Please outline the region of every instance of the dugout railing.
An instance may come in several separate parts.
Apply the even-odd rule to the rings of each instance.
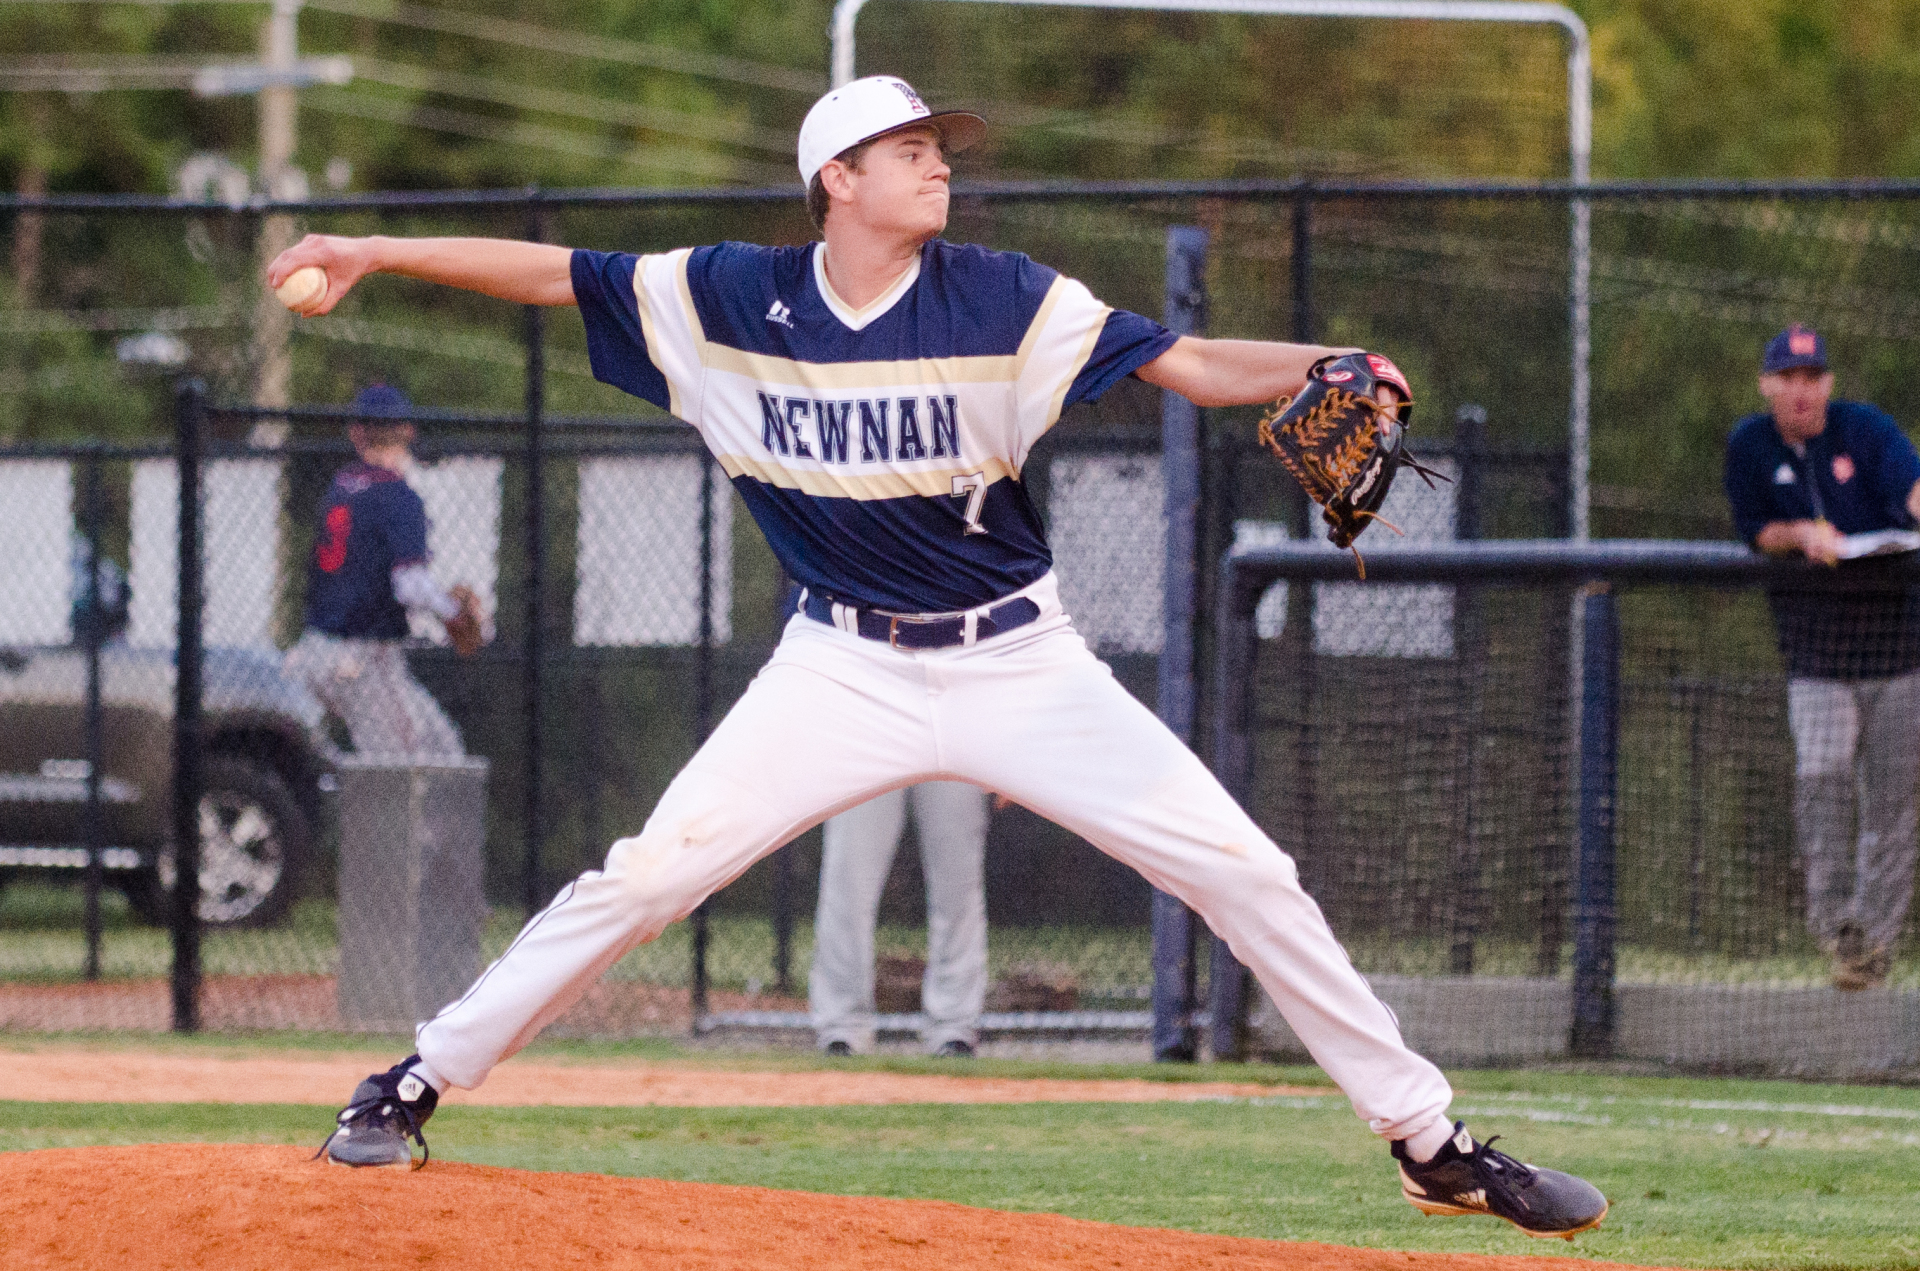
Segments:
[[[1366,582],[1356,582],[1354,558],[1320,543],[1279,543],[1231,550],[1222,563],[1213,758],[1219,775],[1299,864],[1304,881],[1418,1048],[1459,1063],[1602,1058],[1821,1077],[1888,1076],[1920,1065],[1920,996],[1911,919],[1896,954],[1910,965],[1881,990],[1845,993],[1827,984],[1828,963],[1806,928],[1806,900],[1794,828],[1794,740],[1787,727],[1788,692],[1766,596],[1784,591],[1835,607],[1876,597],[1892,606],[1849,638],[1885,650],[1913,639],[1905,592],[1920,585],[1920,560],[1909,554],[1826,567],[1759,556],[1739,544],[1649,540],[1366,543]],[[1208,1022],[1215,1054],[1299,1051],[1277,1013],[1217,943]]]

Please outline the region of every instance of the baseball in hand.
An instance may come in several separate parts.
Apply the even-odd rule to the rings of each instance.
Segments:
[[[328,290],[328,279],[324,270],[317,266],[306,266],[295,270],[275,290],[276,296],[285,307],[297,314],[306,315],[324,300]]]

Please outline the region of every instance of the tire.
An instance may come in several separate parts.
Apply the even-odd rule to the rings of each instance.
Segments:
[[[211,928],[263,927],[283,919],[299,893],[313,844],[313,826],[284,780],[272,768],[237,756],[215,755],[206,760],[200,809],[202,890],[198,909],[203,926]],[[169,923],[174,854],[170,843],[159,852],[155,869],[126,880],[125,889],[131,907],[144,921],[163,926]]]

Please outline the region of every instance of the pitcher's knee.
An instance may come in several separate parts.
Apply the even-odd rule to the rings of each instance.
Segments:
[[[617,840],[609,850],[605,872],[635,901],[644,902],[657,899],[674,890],[687,871],[680,867],[693,864],[691,857],[705,840],[689,832],[678,822],[660,826],[657,816],[639,835]]]
[[[759,855],[766,834],[753,821],[754,802],[743,799],[742,792],[706,778],[695,769],[687,769],[675,780],[639,834],[616,841],[609,851],[605,871],[638,901],[666,900],[677,916],[703,899],[706,892],[722,885]]]
[[[1296,863],[1262,834],[1257,834],[1224,839],[1216,846],[1222,858],[1216,865],[1217,869],[1250,886],[1273,885],[1289,888],[1298,888],[1298,873]]]

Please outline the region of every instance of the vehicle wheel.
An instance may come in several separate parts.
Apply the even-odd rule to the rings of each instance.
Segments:
[[[284,780],[271,768],[240,758],[222,755],[207,758],[199,814],[201,845],[199,916],[206,927],[263,927],[283,918],[298,893],[312,845],[312,827]],[[129,903],[144,920],[161,926],[170,921],[169,897],[175,876],[172,847],[168,844],[157,856],[155,869],[125,881]]]

